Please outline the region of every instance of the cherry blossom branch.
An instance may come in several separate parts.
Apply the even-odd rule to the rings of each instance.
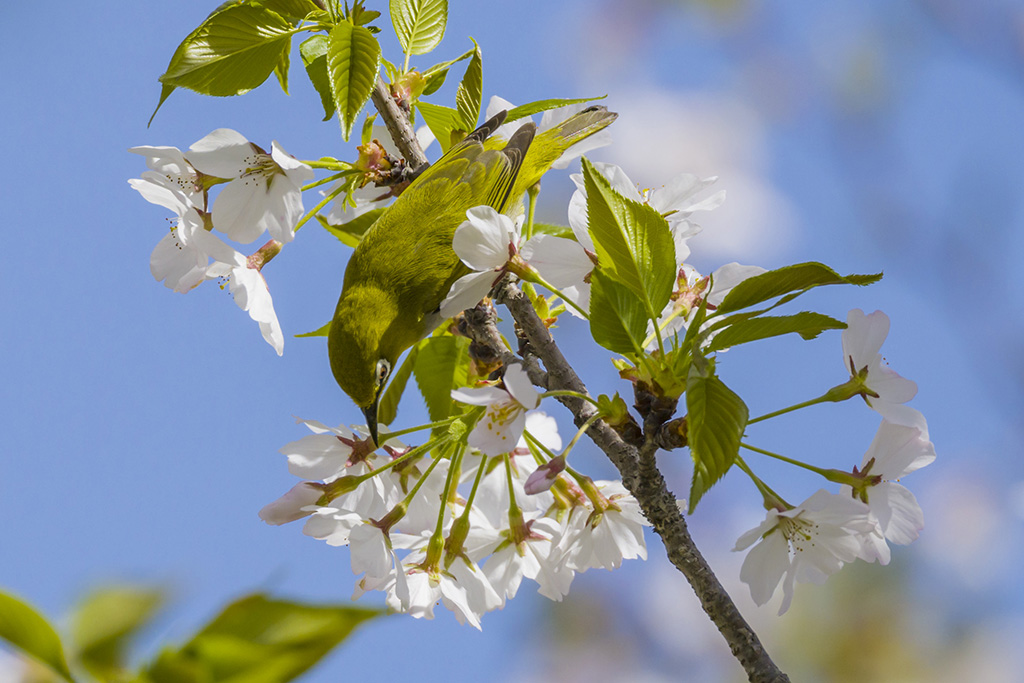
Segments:
[[[407,112],[403,111],[392,96],[386,83],[378,76],[371,98],[398,149],[409,165],[414,171],[420,167],[427,164],[428,160],[420,146],[411,123]]]
[[[578,428],[591,421],[587,434],[619,470],[625,484],[664,543],[670,560],[688,580],[706,612],[728,643],[733,655],[743,667],[750,681],[758,683],[788,683],[789,678],[777,668],[695,545],[676,501],[656,465],[656,453],[660,445],[681,445],[685,422],[669,421],[663,411],[652,411],[646,415],[643,440],[626,440],[603,419],[597,418],[597,407],[579,396],[561,395],[555,398],[569,409]],[[567,390],[589,396],[585,386],[561,352],[525,294],[506,277],[496,288],[496,300],[508,308],[516,322],[521,341],[519,352],[531,381],[549,390]],[[408,117],[391,96],[382,79],[378,78],[372,99],[400,151],[414,171],[428,162],[417,142]],[[465,317],[465,330],[472,339],[506,362],[520,362],[508,350],[496,327],[493,315],[476,316],[472,309]],[[536,358],[543,362],[546,373],[538,366]]]
[[[733,654],[744,668],[751,682],[778,683],[790,680],[772,661],[753,630],[746,622],[694,543],[678,505],[656,465],[656,455],[665,420],[653,411],[645,422],[645,440],[640,446],[627,442],[602,419],[596,420],[587,432],[597,446],[605,452],[620,472],[625,486],[634,496],[666,547],[669,559],[690,583],[706,612],[728,643]],[[564,357],[528,299],[514,283],[507,281],[499,285],[497,300],[508,307],[531,348],[543,362],[548,371],[548,389],[567,389],[586,394],[586,387]],[[589,402],[570,396],[557,396],[558,400],[571,411],[578,427],[590,420],[597,411]]]

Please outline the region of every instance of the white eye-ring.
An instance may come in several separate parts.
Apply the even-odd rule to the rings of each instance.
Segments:
[[[385,359],[379,359],[376,365],[376,381],[378,388],[382,386],[391,372],[391,364]]]

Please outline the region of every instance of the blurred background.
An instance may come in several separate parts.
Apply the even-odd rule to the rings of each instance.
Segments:
[[[1024,558],[1024,352],[1024,288],[1016,274],[1024,249],[1024,4],[1011,0],[897,0],[767,3],[742,0],[528,0],[481,3],[451,0],[447,38],[418,67],[454,57],[479,40],[484,52],[484,93],[517,102],[603,94],[620,117],[612,129],[615,143],[591,157],[620,164],[641,187],[657,187],[683,171],[718,176],[726,204],[700,219],[705,231],[691,241],[693,264],[706,273],[731,260],[770,267],[817,259],[844,273],[886,272],[877,286],[813,292],[806,304],[843,320],[848,309],[885,310],[893,324],[883,352],[894,370],[919,383],[914,406],[926,415],[938,454],[935,464],[904,480],[924,507],[927,525],[918,543],[895,550],[889,568],[856,563],[821,587],[799,585],[792,610],[776,618],[777,602],[756,609],[738,578],[742,555],[730,552],[737,537],[764,516],[752,485],[735,470],[705,497],[689,524],[700,547],[783,669],[800,681],[1013,681],[1024,666],[1024,587],[1018,577]],[[353,157],[303,74],[295,42],[290,97],[272,81],[244,97],[216,100],[177,90],[146,129],[160,90],[157,80],[178,43],[215,7],[214,1],[74,3],[0,5],[0,61],[4,67],[0,129],[11,158],[0,167],[6,226],[0,273],[0,403],[0,584],[57,620],[95,585],[132,584],[166,587],[170,605],[139,644],[138,657],[149,657],[160,644],[184,640],[230,600],[253,589],[310,602],[344,602],[354,586],[346,552],[303,536],[300,527],[268,528],[255,513],[294,484],[277,449],[305,434],[292,415],[334,424],[359,418],[329,374],[324,340],[289,337],[320,327],[333,311],[348,250],[312,223],[265,272],[288,342],[279,359],[227,294],[210,283],[182,297],[166,289],[149,275],[148,255],[167,227],[164,210],[146,203],[125,181],[144,171],[144,160],[125,151],[134,145],[188,146],[216,127],[232,127],[268,149],[273,138],[298,158]],[[551,604],[527,585],[503,611],[485,616],[483,633],[459,625],[444,609],[432,623],[398,616],[371,621],[303,680],[658,681],[741,680],[742,672],[653,537],[648,561],[578,576],[565,603]],[[838,333],[810,342],[785,339],[723,354],[719,371],[758,414],[815,396],[844,379]],[[750,442],[828,467],[858,465],[879,423],[873,411],[851,402],[807,410],[751,429]],[[558,330],[594,392],[627,391],[575,320]],[[748,459],[757,472],[793,503],[810,496],[820,481],[774,463]],[[545,178],[540,219],[563,223],[572,185],[565,171]],[[685,497],[691,471],[685,451],[660,457],[674,492]],[[577,450],[575,465],[597,478],[614,475],[599,451]],[[381,22],[385,57],[400,58],[386,15]],[[411,395],[398,421],[412,425],[422,417]],[[434,101],[451,105],[459,67]]]

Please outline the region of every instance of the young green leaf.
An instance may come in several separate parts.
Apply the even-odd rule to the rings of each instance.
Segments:
[[[565,239],[576,240],[571,227],[555,224],[540,223],[536,222],[533,225],[533,234],[547,234]]]
[[[158,590],[121,586],[97,590],[89,594],[77,608],[73,616],[71,638],[76,658],[89,673],[99,680],[117,680],[125,678],[127,649],[133,637],[150,622],[163,602],[164,594]]]
[[[392,375],[388,386],[380,400],[377,419],[379,424],[390,425],[397,416],[397,411],[403,394],[415,366],[419,351],[419,344],[412,347],[403,362]]]
[[[47,665],[68,681],[74,681],[67,663],[60,637],[44,617],[27,604],[4,592],[0,592],[0,638],[6,641],[26,654]]]
[[[420,96],[427,96],[432,94],[438,90],[444,83],[448,72],[451,66],[458,62],[469,58],[476,53],[476,46],[456,58],[442,63],[437,64],[422,72],[425,83],[424,89]]]
[[[323,120],[327,121],[334,115],[335,111],[334,97],[331,88],[327,64],[328,40],[327,36],[317,34],[300,43],[300,52],[306,72],[312,84],[320,96],[325,115]]]
[[[345,223],[338,225],[332,225],[320,213],[316,216],[321,225],[344,244],[353,248],[358,245],[365,233],[380,216],[386,208],[375,208],[365,212]],[[386,191],[382,189],[382,193]]]
[[[817,286],[841,284],[850,284],[862,286],[871,284],[881,279],[882,274],[858,275],[842,276],[824,264],[813,262],[807,262],[773,270],[745,279],[734,287],[726,296],[717,309],[719,313],[739,310],[792,292],[799,294]]]
[[[416,55],[428,53],[438,45],[444,36],[448,11],[448,0],[390,0],[390,13],[395,31],[405,55]]]
[[[452,143],[453,131],[469,131],[462,127],[459,114],[455,109],[420,101],[416,101],[416,108],[421,114],[425,122],[441,146],[442,152],[446,152]]]
[[[290,50],[286,50],[281,52],[277,65],[275,66],[274,73],[284,93],[289,95],[288,88],[288,74],[290,67]]]
[[[381,50],[376,38],[364,27],[341,21],[330,31],[328,50],[328,69],[335,106],[338,112],[344,140],[348,140],[357,117],[368,100],[375,85],[381,62]]]
[[[603,95],[598,97],[594,97],[570,99],[549,99],[532,102],[527,104],[518,106],[508,111],[505,121],[507,123],[542,112],[569,105],[582,103],[604,99],[608,95]]]
[[[259,5],[233,5],[212,14],[180,44],[171,59],[166,72],[159,79],[168,95],[167,88],[185,87],[206,95],[229,96],[242,94],[262,84],[281,63],[281,54],[289,52],[291,36],[299,30],[277,13]],[[162,93],[161,103],[167,97]]]
[[[795,332],[805,339],[813,339],[826,329],[844,329],[847,324],[825,315],[812,312],[802,312],[794,315],[784,316],[766,316],[739,320],[734,323],[723,325],[721,332],[714,336],[706,347],[706,351],[716,351],[750,342]]]
[[[456,105],[462,130],[470,131],[476,128],[480,113],[482,102],[482,54],[478,46],[477,46],[456,93]]]
[[[670,229],[665,219],[654,209],[647,205],[627,199],[615,192],[608,181],[584,157],[583,166],[587,195],[589,228],[602,269],[632,291],[644,305],[646,313],[651,320],[656,320],[669,300],[675,280],[676,270],[674,243]]]
[[[311,14],[322,11],[312,0],[257,0],[255,4],[258,4],[281,15],[294,23],[307,18]]]
[[[646,307],[642,300],[628,288],[599,269],[595,269],[591,275],[590,329],[596,343],[609,350],[626,355],[642,353],[642,345],[647,332],[648,317]]]
[[[229,605],[210,623],[179,649],[165,649],[142,675],[153,683],[179,683],[183,681],[245,681],[249,683],[282,683],[293,680],[311,667],[347,637],[362,622],[379,615],[380,611],[344,606],[314,606],[274,600],[258,594],[245,597]]]
[[[729,389],[714,373],[713,364],[709,361],[691,363],[686,392],[688,442],[694,463],[694,471],[689,500],[688,512],[692,514],[701,497],[730,469],[736,458],[749,415],[747,406],[740,397]]]
[[[451,394],[452,389],[466,384],[468,377],[468,348],[469,342],[467,338],[445,335],[428,338],[421,343],[414,370],[417,384],[426,404],[431,421],[442,420],[450,415],[452,403]]]

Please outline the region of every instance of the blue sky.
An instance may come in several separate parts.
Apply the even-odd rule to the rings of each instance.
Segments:
[[[887,311],[894,323],[883,351],[895,370],[919,383],[915,406],[926,414],[940,459],[909,482],[925,508],[928,526],[921,540],[893,558],[911,577],[911,599],[936,605],[944,616],[1021,628],[1022,466],[1022,290],[1015,272],[1023,252],[1024,52],[1011,27],[1023,14],[1013,3],[837,2],[807,10],[803,3],[721,3],[718,10],[659,2],[533,2],[476,4],[456,1],[437,60],[462,53],[473,35],[484,49],[484,91],[517,102],[608,93],[607,105],[622,115],[612,129],[618,144],[593,156],[622,164],[637,182],[652,187],[683,171],[717,175],[730,197],[692,244],[695,265],[707,272],[732,259],[771,267],[807,260],[822,260],[842,272],[886,272],[883,282],[868,289],[815,294],[814,305],[839,318],[850,308]],[[279,359],[227,294],[208,284],[182,297],[152,280],[148,255],[165,228],[164,211],[143,201],[125,182],[145,170],[141,158],[125,152],[137,144],[187,146],[217,127],[232,127],[267,148],[274,138],[298,158],[351,155],[334,122],[320,123],[319,101],[302,72],[293,69],[290,97],[271,82],[242,98],[214,99],[176,91],[146,129],[160,91],[156,80],[177,44],[214,5],[191,2],[51,4],[44,20],[27,4],[0,7],[0,58],[6,66],[1,114],[8,160],[0,169],[7,216],[0,282],[0,350],[7,363],[0,396],[6,417],[0,441],[0,585],[58,616],[87,588],[106,581],[169,584],[177,600],[150,640],[182,638],[230,598],[257,588],[312,601],[344,601],[353,587],[346,553],[303,536],[298,528],[268,528],[255,513],[293,484],[277,448],[304,435],[292,415],[336,424],[359,416],[329,375],[323,341],[289,338]],[[542,599],[522,594],[503,611],[485,617],[482,635],[442,614],[432,623],[394,616],[369,625],[308,680],[331,681],[343,672],[379,681],[409,674],[432,680],[420,662],[450,647],[464,659],[459,675],[484,675],[498,657],[517,657],[504,668],[509,679],[529,679],[537,664],[516,647],[545,652],[537,619],[553,619]],[[731,351],[721,362],[723,376],[759,412],[809,397],[842,380],[838,334],[811,343],[785,342]],[[267,273],[286,336],[318,328],[329,316],[340,288],[347,251],[311,223]],[[875,415],[851,405],[825,408],[758,430],[757,441],[838,467],[858,463],[876,427]],[[750,484],[734,473],[710,494],[692,521],[696,536],[728,585],[736,586],[732,542],[761,515]],[[580,600],[605,593],[626,625],[645,619],[622,604],[666,570],[655,540],[649,562],[578,579]],[[565,173],[545,179],[544,218],[563,222],[572,184]],[[579,356],[593,391],[623,390],[598,349]],[[794,500],[809,495],[818,482],[764,464]],[[662,458],[674,489],[683,496],[690,472],[684,456]],[[584,349],[585,330],[566,324],[567,345]],[[607,477],[610,469],[593,450],[584,469]],[[669,656],[649,665],[656,677],[679,661]],[[400,644],[404,657],[383,656],[382,644]],[[707,634],[699,612],[686,627]],[[756,618],[773,630],[773,609]],[[665,590],[689,591],[680,577]]]

